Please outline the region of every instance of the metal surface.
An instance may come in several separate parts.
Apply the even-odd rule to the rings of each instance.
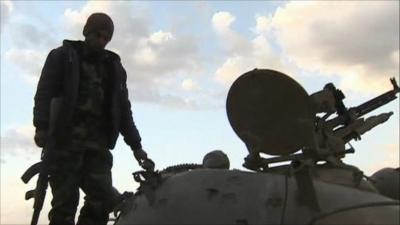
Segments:
[[[240,138],[250,147],[250,151],[261,152],[271,155],[286,155],[295,152],[305,146],[311,146],[313,140],[312,131],[314,115],[311,109],[310,99],[306,91],[295,80],[284,74],[276,71],[263,69],[259,70],[255,69],[244,74],[235,81],[229,91],[226,105],[228,118],[233,129]]]
[[[400,168],[394,169],[396,168],[384,168],[376,172],[370,177],[374,185],[382,195],[398,200],[400,199]]]
[[[299,195],[308,195],[298,190],[294,177],[288,177],[284,175],[265,173],[256,173],[233,170],[209,169],[197,169],[187,172],[183,172],[170,177],[163,182],[158,188],[154,189],[154,197],[151,201],[143,194],[138,194],[127,201],[116,225],[149,224],[310,224],[311,221],[315,221],[344,210],[380,203],[385,204],[387,212],[384,219],[374,213],[374,207],[370,210],[354,211],[358,217],[353,216],[351,212],[341,218],[337,224],[359,224],[367,216],[373,221],[398,221],[399,209],[399,203],[376,193],[362,191],[354,188],[314,181],[316,193],[321,207],[320,211],[308,207],[298,200]]]

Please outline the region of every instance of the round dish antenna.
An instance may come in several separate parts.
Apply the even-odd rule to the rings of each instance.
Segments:
[[[250,151],[255,152],[262,152],[271,155],[288,155],[313,144],[313,131],[314,115],[311,106],[310,97],[300,84],[290,77],[280,72],[266,69],[255,69],[240,76],[232,85],[228,93],[227,101],[226,105],[228,118],[231,125],[236,134],[243,140]]]

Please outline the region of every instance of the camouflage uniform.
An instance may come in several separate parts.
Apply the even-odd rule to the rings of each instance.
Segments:
[[[83,148],[64,148],[59,151],[55,160],[55,164],[54,168],[50,173],[50,185],[52,189],[53,199],[51,203],[52,208],[49,214],[50,225],[61,225],[74,224],[75,215],[79,200],[79,188],[81,188],[86,195],[84,205],[81,210],[77,224],[86,225],[97,225],[106,224],[108,220],[108,215],[112,207],[111,191],[112,185],[111,173],[112,161],[112,155],[108,150],[104,149],[102,151]]]
[[[50,225],[69,224],[74,224],[74,219],[79,199],[79,187],[86,193],[84,206],[81,210],[77,224],[85,225],[94,224],[99,225],[108,223],[108,215],[112,208],[112,180],[111,176],[112,160],[112,154],[108,151],[107,144],[107,131],[109,127],[107,120],[109,116],[106,109],[105,98],[108,88],[107,75],[106,70],[101,58],[93,62],[86,60],[84,56],[81,64],[77,103],[72,117],[71,136],[71,140],[69,144],[61,146],[57,151],[53,167],[50,174],[50,184],[52,188],[53,197],[52,204],[52,209],[49,214]]]

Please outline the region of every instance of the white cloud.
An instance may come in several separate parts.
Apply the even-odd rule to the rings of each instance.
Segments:
[[[268,32],[270,32],[272,27],[272,19],[271,17],[261,16],[257,16],[256,19],[256,27],[252,30],[256,33],[264,35],[268,35]]]
[[[230,23],[234,21],[235,20],[228,20],[235,17],[228,12],[220,12],[213,15],[213,21],[214,25],[218,21],[231,21],[228,23],[220,22],[216,24],[227,24],[224,29],[221,29],[222,25],[214,26],[221,40],[222,46],[226,53],[226,58],[220,67],[215,70],[215,80],[221,83],[229,85],[238,77],[244,73],[255,68],[266,68],[278,70],[289,75],[294,75],[292,66],[286,63],[284,56],[273,50],[271,36],[268,31],[271,29],[271,19],[266,17],[256,17],[256,26],[250,30],[254,30],[255,37],[252,39],[247,38],[234,30],[230,29]],[[227,19],[220,19],[222,18],[229,18]]]
[[[213,28],[217,33],[224,50],[226,54],[235,56],[236,55],[247,55],[251,53],[251,46],[246,38],[240,34],[231,29],[231,24],[235,21],[235,17],[231,13],[223,11],[224,12],[218,12],[213,15],[212,20]]]
[[[184,90],[189,91],[198,91],[200,90],[200,86],[193,80],[188,78],[183,80],[181,85]]]
[[[291,2],[278,9],[272,19],[272,26],[277,39],[284,51],[291,60],[303,69],[310,71],[318,71],[325,74],[339,74],[343,80],[342,86],[347,89],[358,91],[379,92],[385,89],[384,82],[391,76],[398,76],[399,63],[398,59],[399,39],[399,2],[395,1],[385,2]],[[380,85],[371,85],[373,82]]]
[[[399,11],[399,2],[294,2],[288,3],[277,9],[273,16],[255,16],[255,26],[251,29],[256,35],[252,38],[246,37],[232,29],[232,23],[236,20],[235,16],[228,12],[217,12],[212,18],[213,27],[220,38],[225,55],[225,59],[215,73],[216,80],[229,84],[241,74],[253,68],[270,68],[278,70],[295,77],[302,69],[302,73],[316,73],[328,75],[337,75],[340,80],[339,87],[345,91],[376,94],[386,90],[389,84],[388,78],[399,74]]]
[[[175,38],[172,33],[168,32],[159,31],[154,33],[149,37],[149,41],[152,43],[160,45],[161,44],[165,42],[170,40],[174,40]]]
[[[26,49],[10,49],[5,53],[5,57],[7,61],[14,65],[22,72],[22,76],[29,82],[33,84],[37,83],[40,75],[41,69],[44,63],[46,57],[46,53],[34,50]]]
[[[146,46],[143,46],[134,53],[133,54],[133,59],[136,63],[140,65],[144,65],[148,66],[152,65],[156,63],[157,56],[154,51],[150,47]]]
[[[2,156],[13,155],[21,155],[29,157],[30,155],[38,153],[41,149],[35,145],[34,140],[34,136],[35,130],[33,125],[27,125],[21,127],[11,128],[5,131],[1,138],[1,146]]]
[[[231,83],[242,74],[252,69],[251,62],[245,58],[241,56],[234,56],[228,58],[221,67],[218,68],[215,73],[215,78],[219,81],[223,83]]]
[[[13,11],[14,6],[12,1],[6,0],[2,1],[0,1],[1,15],[1,25],[5,25],[7,23],[10,16]]]
[[[383,160],[381,160],[377,163],[372,164],[363,171],[368,175],[371,175],[379,170],[387,167],[398,168],[400,165],[399,153],[400,149],[398,143],[394,144],[387,144],[381,147],[380,149],[381,153],[384,157],[383,156]]]
[[[236,18],[230,13],[225,11],[221,11],[214,14],[212,18],[212,22],[213,26],[217,31],[221,32],[225,32],[230,29],[230,25],[234,22]]]

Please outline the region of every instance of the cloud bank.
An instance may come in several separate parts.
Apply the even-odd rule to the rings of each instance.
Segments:
[[[40,151],[40,148],[36,146],[33,139],[34,135],[34,127],[31,125],[28,125],[14,128],[10,128],[4,132],[4,133],[1,137],[1,150],[2,160],[5,160],[9,156],[24,156],[29,157],[35,154]]]
[[[257,18],[256,23],[256,28],[252,29],[254,33],[254,38],[250,39],[231,28],[231,26],[236,19],[230,12],[222,11],[214,14],[212,18],[212,24],[215,31],[221,42],[222,48],[226,55],[225,59],[221,66],[215,71],[215,80],[222,83],[229,85],[239,76],[244,73],[255,68],[268,68],[281,71],[289,75],[293,74],[291,66],[285,62],[284,57],[273,50],[273,43],[272,36],[264,33],[261,27],[265,21]]]
[[[380,91],[386,87],[388,76],[398,76],[399,60],[399,1],[379,2],[359,2],[355,1],[343,2],[319,2],[291,2],[278,9],[272,18],[269,31],[273,32],[285,55],[298,66],[309,71],[317,71],[324,74],[335,74],[341,76],[343,88],[358,91]]]
[[[269,15],[254,14],[254,23],[247,28],[253,33],[249,35],[234,29],[233,25],[242,19],[227,11],[215,11],[209,19],[210,28],[219,42],[219,48],[209,51],[217,57],[201,55],[203,43],[195,34],[182,32],[179,28],[160,27],[155,29],[151,12],[145,3],[120,1],[116,2],[96,1],[89,1],[81,9],[66,9],[61,17],[62,24],[56,33],[65,33],[65,37],[71,39],[82,39],[82,29],[90,13],[101,11],[108,13],[114,19],[115,29],[114,36],[108,47],[119,54],[128,73],[128,84],[131,99],[135,102],[148,102],[162,105],[192,109],[207,108],[208,101],[212,101],[212,94],[208,94],[209,98],[201,99],[188,93],[200,93],[222,92],[241,74],[255,68],[271,68],[295,77],[299,74],[335,75],[341,82],[337,85],[346,91],[356,91],[362,93],[376,93],[388,89],[388,78],[392,76],[398,77],[399,57],[399,11],[399,2],[394,1],[386,2],[289,2]],[[15,47],[5,52],[6,60],[19,69],[22,75],[32,83],[37,82],[45,57],[50,49],[56,47],[61,40],[42,29],[43,24],[20,22],[13,23],[14,29],[9,30]],[[2,22],[8,20],[11,12],[16,13],[11,1],[2,1]],[[213,92],[200,85],[212,84]],[[222,86],[214,85],[214,82],[225,84]],[[207,81],[191,83],[197,80]]]
[[[7,61],[11,63],[17,67],[20,73],[19,75],[23,77],[25,80],[34,85],[36,85],[39,79],[40,73],[45,61],[46,55],[43,51],[41,51],[30,49],[15,49],[13,48],[6,52],[5,57]]]
[[[213,27],[221,41],[226,54],[225,60],[215,72],[216,80],[229,84],[241,74],[256,67],[273,68],[295,77],[297,73],[314,73],[338,76],[341,82],[339,86],[343,89],[364,93],[375,93],[388,89],[388,78],[394,76],[398,77],[399,69],[399,2],[395,1],[385,2],[359,2],[355,1],[345,2],[320,1],[310,2],[295,2],[290,2],[279,8],[272,15],[256,15],[255,20],[255,26],[250,29],[255,33],[253,38],[247,38],[239,33],[232,30],[231,25],[238,19],[228,11],[216,12],[211,19]]]

